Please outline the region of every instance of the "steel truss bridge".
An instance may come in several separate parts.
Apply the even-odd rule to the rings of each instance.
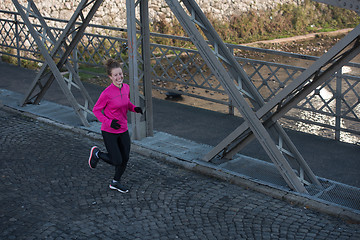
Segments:
[[[166,0],[168,5],[188,35],[206,64],[241,114],[245,121],[208,153],[203,160],[210,161],[217,156],[221,155],[223,159],[230,159],[250,142],[257,139],[283,178],[291,189],[300,193],[308,193],[306,186],[312,185],[322,188],[321,184],[284,130],[277,121],[309,94],[315,90],[359,54],[360,50],[360,25],[356,27],[294,80],[284,87],[271,98],[265,101],[233,54],[221,39],[203,12],[194,0]],[[34,2],[29,0],[22,4],[17,0],[11,0],[27,27],[45,61],[24,97],[22,104],[38,104],[54,81],[58,83],[65,96],[82,122],[84,126],[89,126],[88,115],[92,115],[93,102],[80,80],[78,75],[71,63],[75,48],[83,36],[86,29],[103,0],[82,0],[62,33],[58,36],[54,35]],[[148,8],[148,0],[127,0],[127,34],[129,62],[129,75],[131,91],[131,99],[134,104],[145,108],[144,116],[132,116],[133,135],[134,139],[140,139],[144,137],[153,135],[152,118],[152,105],[150,51],[150,38]],[[313,0],[360,12],[360,0]],[[80,91],[84,101],[80,102],[74,96],[73,91]],[[40,31],[30,17],[36,19],[42,30]],[[141,82],[143,91],[138,90]],[[140,14],[136,15],[137,9]]]

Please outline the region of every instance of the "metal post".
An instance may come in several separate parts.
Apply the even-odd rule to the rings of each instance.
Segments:
[[[78,78],[80,79],[79,72],[78,55],[78,46],[77,44],[74,48],[73,52],[72,53],[72,58],[74,71]],[[75,27],[74,25],[73,30],[75,32]],[[73,38],[75,37],[75,33],[73,34]]]
[[[234,115],[234,106],[232,101],[230,98],[229,103],[229,108],[228,106],[229,111],[229,115],[235,116]]]
[[[339,142],[341,135],[341,107],[342,95],[341,97],[342,91],[342,69],[340,69],[336,74],[336,104],[335,127],[335,140],[338,140]]]
[[[137,51],[136,27],[135,6],[134,0],[126,0],[127,16],[128,41],[129,68],[129,74],[130,94],[131,100],[134,105],[139,106],[140,104],[138,93],[138,74]],[[142,138],[139,124],[140,122],[140,117],[135,114],[131,114],[132,133],[133,139],[137,140]]]
[[[20,53],[19,40],[20,36],[19,35],[19,25],[18,27],[19,22],[17,18],[17,15],[15,15],[15,30],[16,38],[17,54],[17,64],[20,68],[21,64]]]
[[[150,37],[148,0],[142,0],[140,4],[140,16],[142,39],[142,48],[143,72],[143,82],[144,88],[145,104],[145,108],[146,130],[146,136],[153,136],[153,116],[152,93],[151,70],[150,56],[151,58],[150,49]]]
[[[147,136],[152,136],[153,132],[152,121],[147,122],[148,119],[152,119],[151,89],[150,70],[150,57],[149,28],[147,4],[148,0],[139,0],[135,2],[132,0],[126,0],[127,14],[128,43],[129,65],[129,73],[130,95],[132,103],[143,108],[145,111],[144,116],[132,113],[131,117],[131,121],[133,132],[132,138],[135,140],[139,140]],[[141,20],[137,22],[135,8],[140,5]],[[144,94],[146,96],[142,96],[139,91],[139,84],[141,79],[143,80]],[[139,45],[140,43],[142,48],[141,55],[142,59],[138,59],[140,55],[138,51]],[[137,38],[137,23],[140,23],[140,32]],[[141,66],[139,69],[139,62]]]

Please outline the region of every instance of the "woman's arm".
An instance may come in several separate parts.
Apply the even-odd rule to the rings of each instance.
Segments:
[[[94,104],[93,112],[97,119],[101,122],[107,126],[110,126],[111,122],[111,119],[110,119],[103,114],[103,111],[107,104],[108,98],[104,92],[100,95],[100,96],[95,105]]]

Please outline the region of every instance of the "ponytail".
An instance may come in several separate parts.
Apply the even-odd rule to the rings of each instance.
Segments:
[[[110,59],[107,60],[105,64],[106,67],[106,71],[109,76],[111,75],[113,69],[116,68],[121,68],[121,67],[120,63],[115,60],[110,58]]]

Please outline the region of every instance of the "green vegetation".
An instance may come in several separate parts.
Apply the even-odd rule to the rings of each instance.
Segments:
[[[288,4],[279,5],[274,9],[266,11],[252,11],[231,16],[230,22],[222,22],[212,15],[207,16],[222,39],[226,42],[236,44],[247,43],[262,40],[267,40],[302,35],[309,33],[324,32],[347,28],[351,28],[357,26],[360,22],[360,17],[356,12],[315,2],[310,0],[305,0],[302,5]],[[167,34],[182,36],[186,35],[177,20],[174,20],[170,23],[166,23],[164,20],[153,24],[152,30],[156,32]],[[158,40],[160,44],[172,44],[172,39]]]
[[[101,75],[106,75],[106,73],[105,68],[96,67],[90,66],[82,65],[78,68],[81,70],[83,70],[79,73],[79,77],[82,79],[86,79],[94,76],[94,74]]]

